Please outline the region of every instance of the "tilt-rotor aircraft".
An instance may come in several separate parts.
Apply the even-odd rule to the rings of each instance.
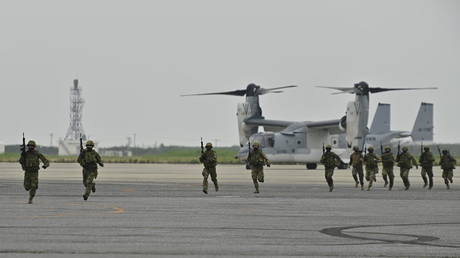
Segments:
[[[315,169],[321,158],[324,146],[329,144],[334,148],[334,152],[344,160],[348,160],[352,146],[364,147],[364,138],[368,134],[369,102],[369,94],[388,91],[405,90],[434,89],[435,88],[389,88],[371,87],[365,82],[360,82],[351,87],[335,87],[317,86],[337,90],[341,93],[347,93],[356,95],[354,101],[349,102],[346,109],[346,115],[338,119],[319,121],[303,121],[297,122],[293,121],[273,120],[265,119],[262,115],[262,110],[259,103],[259,96],[269,93],[280,93],[282,89],[297,87],[293,85],[266,89],[254,84],[249,84],[246,89],[222,92],[182,95],[183,96],[218,95],[245,96],[245,102],[237,105],[237,113],[240,150],[236,157],[245,162],[248,154],[248,143],[258,142],[267,156],[272,162],[287,163],[305,163],[308,169]],[[264,127],[264,132],[258,132],[260,126]]]

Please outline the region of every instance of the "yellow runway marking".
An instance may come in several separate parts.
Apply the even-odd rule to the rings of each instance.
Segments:
[[[123,208],[119,207],[114,207],[112,213],[119,214],[121,214],[125,212],[125,210]]]
[[[123,192],[135,192],[135,189],[131,188],[126,188],[121,190]]]

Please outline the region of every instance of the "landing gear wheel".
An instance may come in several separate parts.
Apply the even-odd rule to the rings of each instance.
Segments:
[[[306,167],[308,170],[313,170],[317,168],[317,164],[315,163],[308,163],[307,162]]]

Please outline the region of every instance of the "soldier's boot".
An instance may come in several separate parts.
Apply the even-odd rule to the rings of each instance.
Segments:
[[[355,182],[355,188],[357,188],[359,184],[358,178],[357,175],[353,175],[353,178]]]
[[[409,180],[406,176],[404,179],[405,179],[405,189],[406,191],[409,190],[410,186]]]
[[[91,189],[94,194],[96,191],[95,183],[93,183],[92,189]]]
[[[33,203],[33,199],[35,195],[36,191],[36,190],[32,188],[32,189],[29,190],[29,195],[28,204],[32,204]]]
[[[203,190],[202,188],[203,193],[208,194],[208,182],[206,177],[203,181]]]
[[[387,175],[383,175],[384,185],[384,187],[387,187],[388,183],[388,179]]]
[[[219,188],[218,183],[216,180],[214,183],[216,193],[218,190],[219,192]]]
[[[431,190],[433,186],[433,177],[429,177],[429,188],[427,189]]]
[[[372,187],[373,183],[373,182],[372,178],[371,181],[370,181],[368,186],[367,191],[370,191]]]
[[[363,192],[364,188],[364,184],[361,184],[361,189]]]
[[[424,182],[423,188],[426,188],[428,185],[428,181],[426,176],[422,176],[422,178]]]
[[[83,199],[86,201],[89,197],[91,192],[92,186],[92,184],[88,184],[86,188],[85,192],[83,196]]]
[[[389,191],[391,191],[393,187],[394,183],[394,177],[391,177],[390,175],[389,179],[390,183],[389,181]]]
[[[329,192],[332,192],[334,188],[333,180],[330,176],[328,179],[327,177],[329,188]]]
[[[255,193],[254,191],[255,194],[261,193],[259,191],[259,185],[257,179],[253,180],[253,181],[255,189]]]
[[[446,187],[449,191],[450,188],[449,183],[449,180],[447,178],[443,181],[445,181]]]
[[[450,183],[453,183],[453,178],[451,176],[449,179]]]

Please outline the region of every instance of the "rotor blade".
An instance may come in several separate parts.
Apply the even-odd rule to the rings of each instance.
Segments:
[[[354,92],[355,94],[355,88],[353,87],[337,87],[321,86],[317,86],[315,87],[321,88],[325,88],[341,91],[341,92],[336,93],[332,93],[332,95],[347,93],[353,94]]]
[[[387,88],[375,87],[371,87],[370,89],[369,87],[369,92],[374,93],[378,93],[387,91],[391,91],[408,90],[430,90],[437,89],[437,87],[433,87],[417,88]]]
[[[282,89],[298,87],[297,85],[289,85],[287,86],[278,87],[272,88],[261,88],[258,90],[258,94],[263,95],[263,94],[272,93],[280,93],[284,91],[279,91],[277,90]]]
[[[192,94],[180,95],[183,96],[195,96],[212,95],[223,95],[240,96],[244,96],[246,93],[246,89],[242,90],[236,90],[232,91],[222,92],[206,93]]]

